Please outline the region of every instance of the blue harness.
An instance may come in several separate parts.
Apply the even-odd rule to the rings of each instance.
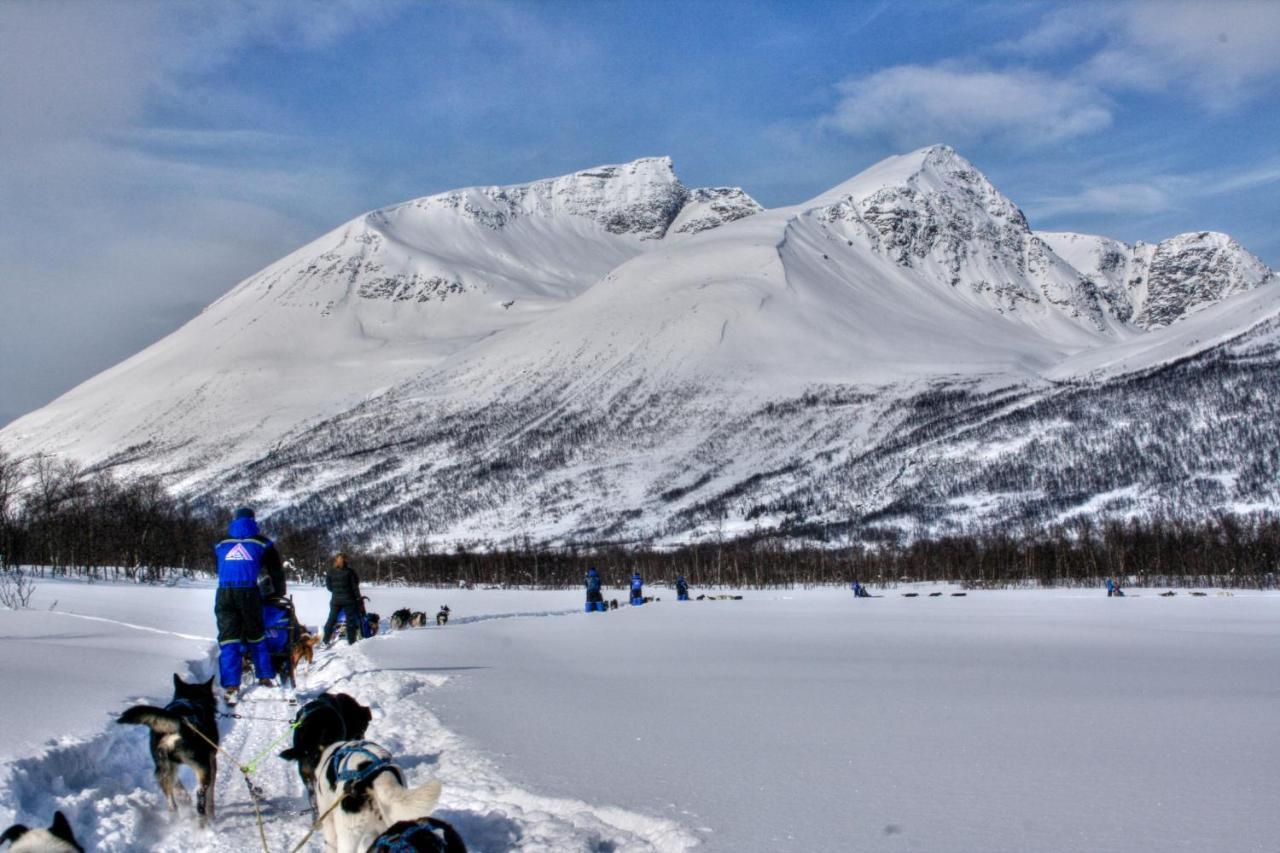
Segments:
[[[369,748],[378,745],[366,740],[349,742],[338,748],[331,757],[330,761],[334,769],[337,783],[341,786],[351,786],[371,778],[379,772],[389,768],[403,784],[403,777],[399,768],[392,763],[391,759],[380,756]],[[354,761],[361,757],[367,757],[371,762],[359,767],[354,766]]]
[[[177,714],[193,728],[198,728],[198,724],[204,713],[204,709],[193,701],[184,699],[175,699],[165,706],[165,711]]]

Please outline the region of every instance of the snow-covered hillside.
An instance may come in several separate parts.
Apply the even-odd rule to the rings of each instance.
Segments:
[[[191,485],[220,468],[255,458],[288,430],[342,411],[488,337],[519,326],[570,301],[619,264],[662,244],[670,225],[673,240],[755,213],[761,207],[738,189],[687,189],[677,180],[669,158],[652,158],[513,187],[470,188],[420,199],[366,214],[330,232],[241,283],[177,332],[5,429],[0,446],[24,452],[58,453],[150,471],[181,471]]]
[[[166,471],[185,492],[211,502],[251,500],[268,510],[381,542],[535,539],[676,538],[760,528],[887,522],[913,529],[1051,519],[1104,506],[1119,513],[1179,503],[1189,481],[1206,478],[1222,484],[1185,509],[1280,507],[1275,487],[1243,472],[1276,441],[1246,429],[1237,412],[1251,404],[1263,420],[1278,404],[1273,351],[1255,346],[1243,360],[1230,342],[1269,328],[1280,314],[1273,272],[1229,237],[1205,232],[1132,247],[1107,238],[1033,231],[1016,205],[951,148],[935,146],[889,159],[799,206],[763,210],[738,189],[685,189],[665,159],[643,160],[515,187],[461,189],[362,216],[247,280],[176,334],[0,432],[0,445],[18,453],[57,452],[128,471]],[[1088,487],[1054,491],[1107,435],[1116,400],[1126,403],[1126,435],[1142,435],[1145,421],[1161,417],[1160,448],[1128,464],[1110,503]],[[940,465],[952,481],[982,484],[920,503],[905,497]],[[1250,381],[1167,382],[1161,377],[1210,363]],[[1255,442],[1192,459],[1205,428],[1218,437]],[[1018,434],[975,444],[974,434],[1012,417]],[[986,476],[1012,453],[1023,467],[1021,481]],[[1140,370],[1151,396],[1117,393]],[[1054,435],[1070,437],[1070,446],[1026,457]]]

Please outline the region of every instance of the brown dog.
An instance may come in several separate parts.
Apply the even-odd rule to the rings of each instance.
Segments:
[[[314,649],[319,641],[318,637],[303,632],[298,639],[290,648],[292,671],[296,673],[299,663],[305,659],[309,669],[314,659]]]

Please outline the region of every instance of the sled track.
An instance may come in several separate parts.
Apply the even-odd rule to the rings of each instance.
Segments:
[[[195,853],[262,850],[253,800],[235,763],[246,763],[268,748],[252,778],[263,795],[259,802],[270,853],[292,850],[312,825],[306,797],[294,766],[275,757],[289,742],[271,745],[285,734],[297,708],[280,688],[251,688],[234,711],[241,718],[221,720],[222,745],[237,761],[220,756],[215,800],[218,813],[212,830],[200,830],[190,803],[171,816],[153,779],[146,728],[108,723],[106,731],[88,741],[53,747],[43,755],[10,763],[0,778],[0,801],[11,803],[17,820],[44,826],[56,808],[65,812],[87,850],[121,852],[143,850]],[[389,749],[413,786],[438,777],[445,787],[436,815],[454,824],[472,851],[636,851],[684,851],[699,843],[692,831],[673,822],[612,807],[538,795],[511,785],[477,749],[443,727],[429,708],[432,693],[447,682],[447,676],[375,670],[357,646],[340,645],[319,655],[314,666],[299,672],[298,704],[326,690],[349,693],[374,710],[368,736]],[[204,679],[214,671],[213,648],[208,659],[188,663],[188,675]],[[324,850],[319,831],[308,840],[307,851]],[[193,776],[184,768],[181,775],[188,790],[193,787]],[[559,612],[518,614],[512,616],[552,616]],[[395,641],[393,634],[371,642]],[[456,622],[482,621],[486,616]]]

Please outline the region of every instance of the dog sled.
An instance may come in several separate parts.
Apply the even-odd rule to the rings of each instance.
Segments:
[[[359,620],[359,634],[362,639],[370,638],[378,633],[380,619],[377,613],[372,614],[361,609],[356,615]],[[334,636],[340,637],[345,634],[349,608],[343,608],[339,613],[334,630]]]
[[[302,637],[304,630],[297,619],[292,599],[284,597],[272,597],[265,602],[263,608],[265,635],[265,641],[273,667],[282,686],[291,687],[296,686],[292,650],[294,646]]]

